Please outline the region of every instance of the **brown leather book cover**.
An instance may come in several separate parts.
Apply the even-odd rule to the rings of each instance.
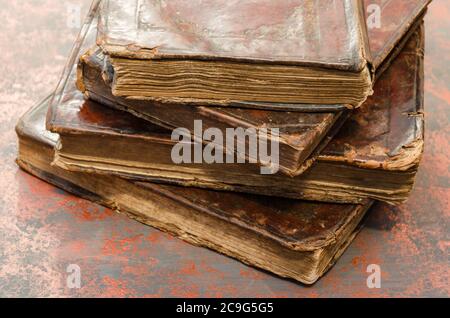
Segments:
[[[333,137],[348,117],[344,105],[293,105],[291,110],[297,111],[288,111],[290,104],[269,104],[259,103],[258,108],[269,108],[264,110],[248,109],[240,107],[188,106],[178,103],[164,103],[156,101],[146,101],[129,99],[112,95],[111,86],[114,77],[112,69],[108,64],[109,59],[100,48],[93,48],[81,57],[80,61],[78,79],[79,88],[90,98],[108,106],[127,111],[134,115],[171,130],[181,127],[187,128],[192,134],[194,130],[194,120],[201,120],[204,128],[214,127],[222,130],[239,127],[257,129],[275,127],[280,128],[280,159],[279,168],[281,172],[291,176],[297,176],[307,170],[316,159],[320,152]],[[417,27],[417,21],[413,19],[420,15],[427,1],[421,3],[400,1],[394,2],[378,1],[365,4],[370,26],[368,30],[369,42],[377,72],[376,77],[379,77],[406,42],[410,35]],[[372,23],[372,15],[378,13],[371,10],[370,6],[376,5],[375,9],[379,8],[381,20],[377,26],[375,19]],[[279,106],[287,112],[273,111],[268,110]],[[404,16],[401,20],[398,11]]]
[[[247,264],[267,270],[275,274],[308,284],[312,284],[332,266],[358,233],[360,221],[373,201],[365,200],[358,204],[343,204],[319,203],[228,192],[220,192],[169,185],[135,182],[112,176],[71,172],[51,165],[58,136],[46,130],[45,119],[50,97],[25,114],[19,122],[16,129],[19,139],[18,164],[25,170],[46,181],[75,194],[102,204],[126,214],[132,218],[170,233],[192,244],[207,247],[242,261]]]
[[[212,127],[220,129],[224,135],[227,128],[235,128],[254,129],[258,131],[263,128],[270,129],[274,126],[281,131],[278,139],[280,156],[279,169],[282,173],[292,176],[299,175],[311,166],[320,151],[324,148],[348,117],[349,113],[343,105],[317,105],[315,112],[284,112],[233,107],[228,108],[222,107],[187,106],[175,103],[170,105],[170,111],[167,111],[167,104],[152,101],[150,106],[147,102],[128,100],[124,98],[113,96],[108,82],[110,77],[104,54],[98,50],[93,51],[83,55],[78,69],[78,83],[82,85],[80,88],[89,98],[111,107],[130,112],[134,115],[150,121],[160,126],[171,130],[183,127],[194,133],[194,120],[201,120],[204,130]],[[79,42],[83,48],[79,48],[80,52],[74,52],[72,59],[86,48],[94,45],[98,26],[94,23],[89,24],[92,19],[88,19],[84,32],[81,34]],[[248,157],[252,154],[247,150],[243,157]],[[253,160],[261,164],[256,155]],[[269,142],[273,139],[269,133]],[[194,135],[198,139],[203,137]],[[225,146],[224,151],[228,151]]]
[[[368,45],[371,55],[371,63],[375,69],[386,68],[383,64],[397,50],[401,50],[402,46],[401,42],[407,40],[409,32],[422,22],[420,18],[424,13],[426,8],[431,1],[429,0],[418,0],[414,1],[406,0],[363,0],[365,9],[368,35]]]
[[[423,14],[429,1],[380,1],[376,3],[353,0],[334,1],[316,0],[295,0],[276,2],[265,0],[226,1],[214,0],[206,2],[198,0],[188,2],[180,0],[167,2],[116,0],[104,0],[101,5],[97,42],[108,56],[113,72],[112,90],[114,95],[135,99],[221,105],[253,103],[256,108],[258,102],[285,104],[344,104],[349,107],[358,107],[371,94],[375,71],[397,46],[411,27]],[[376,19],[378,9],[380,22],[366,26],[365,16],[372,8],[376,8],[368,20]],[[384,22],[384,12],[401,10],[401,14],[388,14]],[[395,19],[396,29],[387,29]],[[372,31],[382,27],[384,31]],[[370,36],[375,37],[370,44]],[[389,44],[379,46],[380,42]]]
[[[194,135],[194,120],[201,120],[204,130],[212,127],[220,129],[224,135],[227,128],[235,128],[254,129],[258,131],[263,128],[268,129],[275,127],[280,131],[278,142],[280,155],[279,169],[282,173],[292,176],[299,175],[308,169],[317,157],[320,152],[327,144],[349,116],[347,109],[342,105],[317,105],[314,110],[306,107],[302,112],[261,110],[235,107],[226,108],[222,107],[188,106],[177,103],[166,104],[159,102],[148,102],[113,96],[110,87],[112,76],[105,55],[98,47],[81,56],[78,72],[78,81],[79,89],[84,92],[86,96],[100,103],[122,110],[130,112],[134,115],[171,130],[181,127],[188,129],[197,140],[203,137]],[[87,30],[89,34],[81,35],[83,47],[90,47],[95,45],[94,38],[98,31],[96,24],[92,24]],[[258,157],[251,157],[252,152],[247,151],[242,156],[262,164]],[[233,152],[225,147],[224,151]],[[283,105],[283,109],[287,109],[288,105]],[[269,133],[269,141],[273,139]],[[273,103],[269,108],[275,107]],[[264,104],[259,105],[263,108]]]
[[[84,99],[82,95],[74,86],[75,66],[69,67],[56,94],[49,113],[48,128],[60,134],[60,142],[56,153],[55,164],[73,171],[88,171],[150,181],[154,180],[185,185],[322,201],[358,203],[368,197],[396,204],[406,200],[412,187],[423,149],[423,27],[415,32],[399,55],[377,82],[374,94],[365,105],[355,112],[336,137],[326,148],[312,167],[302,175],[292,178],[281,175],[261,175],[257,164],[174,164],[170,153],[177,142],[170,139],[170,132],[165,132],[141,119]]]
[[[78,78],[82,78],[82,85],[81,89],[87,97],[102,104],[133,114],[152,123],[171,130],[182,127],[188,129],[191,135],[201,142],[203,131],[212,128],[220,129],[224,135],[227,128],[233,128],[254,129],[258,131],[263,128],[269,129],[274,128],[279,129],[279,151],[280,155],[279,170],[286,175],[293,176],[299,175],[308,169],[315,160],[320,152],[327,144],[349,116],[349,112],[343,105],[340,110],[336,107],[318,106],[315,112],[281,111],[227,107],[188,106],[175,103],[168,105],[164,103],[134,100],[113,96],[108,82],[109,75],[104,71],[105,57],[101,50],[97,49],[84,54],[80,59],[78,70]],[[198,119],[202,122],[203,130],[200,135],[195,135],[195,123]],[[229,151],[225,146],[224,151],[234,152],[233,148]],[[246,152],[244,156],[248,158],[250,153]],[[257,157],[251,158],[261,163]],[[270,134],[268,139],[273,140]]]

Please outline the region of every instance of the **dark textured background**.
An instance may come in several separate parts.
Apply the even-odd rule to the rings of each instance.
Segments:
[[[14,162],[17,150],[17,144],[14,127],[20,115],[54,88],[78,30],[70,21],[70,12],[74,5],[80,6],[83,19],[91,0],[42,0],[14,1],[0,0],[0,19],[2,23],[0,34],[0,159],[0,296],[84,296],[88,297],[197,296],[271,297],[376,296],[450,296],[449,270],[450,262],[449,192],[450,42],[450,1],[436,1],[431,5],[426,21],[426,149],[415,190],[407,203],[396,208],[379,203],[372,209],[366,223],[366,227],[332,270],[313,287],[306,287],[251,268],[231,259],[205,249],[195,247],[101,207],[65,193],[18,170]],[[79,264],[82,272],[82,289],[75,290],[66,288],[66,269],[69,264]],[[382,272],[382,289],[368,289],[366,285],[368,264],[380,264]]]

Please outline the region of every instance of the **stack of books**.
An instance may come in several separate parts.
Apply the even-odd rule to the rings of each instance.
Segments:
[[[19,144],[18,164],[25,170],[61,188],[124,213],[132,218],[170,233],[190,243],[210,248],[248,264],[306,284],[313,284],[335,263],[360,230],[363,217],[375,199],[395,205],[405,201],[411,191],[424,147],[423,82],[424,34],[423,19],[429,0],[353,1],[296,0],[284,1],[256,0],[164,1],[96,0],[93,4],[58,85],[53,94],[26,113],[17,125]]]

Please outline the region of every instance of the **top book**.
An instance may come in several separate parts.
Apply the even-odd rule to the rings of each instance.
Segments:
[[[371,93],[376,69],[383,67],[383,63],[423,14],[430,0],[411,1],[307,0],[286,0],[282,1],[260,0],[170,0],[103,0],[100,5],[99,29],[97,43],[109,57],[114,76],[112,88],[114,95],[129,98],[175,102],[202,105],[245,106],[258,107],[258,103],[294,104],[314,104],[345,105],[350,108],[360,106]],[[370,13],[371,24],[366,27],[366,13]],[[391,43],[380,47],[377,43]]]

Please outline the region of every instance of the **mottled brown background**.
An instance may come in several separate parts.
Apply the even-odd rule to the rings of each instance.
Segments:
[[[202,248],[194,247],[102,207],[72,196],[19,171],[14,162],[17,146],[14,125],[23,112],[48,94],[55,86],[78,29],[68,24],[71,7],[80,4],[82,16],[86,13],[91,0],[30,0],[14,1],[0,0],[0,71],[0,194],[0,296],[84,296],[88,297],[117,296],[232,296],[236,297],[253,296],[311,297],[334,296],[450,296],[449,271],[449,211],[449,192],[450,42],[450,1],[435,1],[431,6],[426,21],[426,149],[416,188],[408,202],[397,208],[377,203],[366,222],[366,227],[332,270],[313,287],[306,287],[251,268],[231,259]],[[72,291],[66,287],[66,266],[77,263],[82,269],[82,289]],[[380,264],[382,271],[382,289],[368,289],[366,285],[366,266],[373,263]]]

